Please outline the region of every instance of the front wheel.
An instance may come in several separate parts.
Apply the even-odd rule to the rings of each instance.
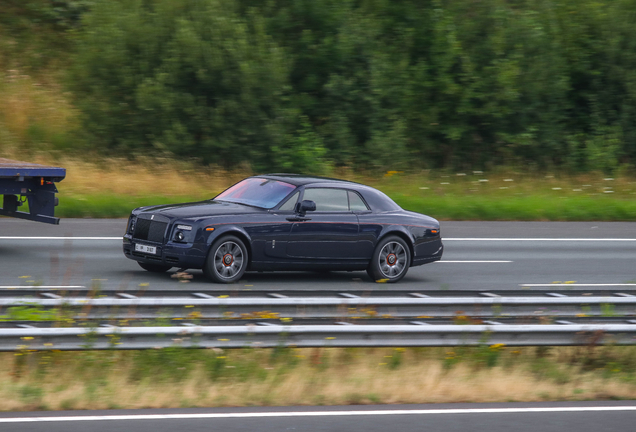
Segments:
[[[403,278],[407,272],[411,262],[410,249],[404,240],[396,236],[390,236],[381,240],[376,247],[373,257],[366,271],[374,281],[391,283],[396,282]]]
[[[167,271],[171,269],[173,267],[157,264],[152,264],[148,263],[138,262],[139,266],[143,269],[150,272],[157,273],[162,273]]]
[[[242,241],[238,238],[234,236],[226,236],[216,240],[211,247],[203,270],[205,275],[214,282],[219,283],[230,283],[238,281],[243,275],[247,267],[248,261],[248,254],[247,249]]]

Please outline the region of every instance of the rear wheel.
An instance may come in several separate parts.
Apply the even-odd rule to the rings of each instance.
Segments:
[[[242,241],[238,238],[234,236],[225,236],[215,241],[210,249],[205,265],[204,270],[205,275],[214,282],[219,283],[230,283],[238,281],[243,275],[247,267],[248,261],[248,254],[247,249]]]
[[[158,273],[162,273],[167,271],[171,269],[173,267],[164,265],[156,264],[152,264],[140,262],[138,262],[139,266],[143,269],[150,272]]]
[[[376,247],[373,257],[366,271],[374,281],[391,283],[396,282],[403,278],[407,272],[411,262],[410,249],[404,240],[396,236],[388,236],[380,241]]]

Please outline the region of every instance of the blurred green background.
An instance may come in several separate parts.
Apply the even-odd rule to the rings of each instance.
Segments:
[[[571,219],[634,219],[630,197],[636,163],[636,1],[632,0],[199,0],[3,0],[0,16],[0,156],[31,160],[44,154],[47,161],[74,157],[91,162],[148,158],[185,161],[195,170],[212,168],[220,172],[295,172],[373,178],[380,187],[387,170],[409,173],[414,195],[389,184],[384,189],[414,210],[436,209],[442,218]],[[508,177],[522,172],[530,184],[548,174],[571,177],[563,181],[590,198],[578,176],[590,174],[601,184],[604,177],[623,178],[623,195],[604,196],[602,201],[560,201],[548,211],[530,214],[526,209],[543,203],[546,193],[537,193],[532,203],[515,192],[493,192],[478,203],[460,202],[459,198],[474,194],[470,183],[451,192],[422,192],[422,177],[437,184],[440,177],[476,170]],[[612,211],[604,201],[619,202],[620,210]],[[428,203],[412,197],[428,193]],[[505,202],[489,208],[502,195]]]

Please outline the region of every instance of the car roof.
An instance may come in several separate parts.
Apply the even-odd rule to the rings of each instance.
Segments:
[[[302,186],[313,185],[321,187],[339,187],[357,191],[363,195],[363,197],[372,210],[377,212],[402,210],[393,200],[383,193],[375,188],[358,183],[342,180],[324,177],[302,175],[296,174],[276,173],[254,176],[252,178],[262,178],[285,182],[297,186]]]
[[[349,186],[365,186],[358,183],[349,181],[325,177],[301,175],[299,174],[277,173],[268,174],[253,176],[259,178],[265,178],[284,182],[298,186],[312,184],[319,184]]]

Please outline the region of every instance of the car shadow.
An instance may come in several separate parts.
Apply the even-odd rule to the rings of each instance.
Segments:
[[[126,289],[140,289],[140,283],[147,284],[154,289],[174,289],[178,287],[187,290],[223,291],[232,290],[281,290],[285,289],[296,290],[322,290],[326,291],[335,290],[389,290],[422,289],[426,283],[433,281],[419,275],[407,274],[400,282],[392,284],[376,283],[369,277],[365,271],[336,271],[324,272],[306,271],[248,272],[237,282],[230,284],[217,284],[210,281],[201,270],[189,269],[182,273],[182,278],[178,277],[178,272],[176,268],[165,273],[154,273],[139,269],[131,271],[122,272],[119,279],[124,283]]]
[[[281,289],[319,289],[324,290],[351,289],[353,285],[363,285],[368,289],[404,289],[403,284],[420,284],[428,280],[415,275],[407,274],[402,281],[392,284],[375,283],[364,271],[355,271],[351,272],[343,271],[320,272],[314,271],[293,271],[287,272],[279,271],[277,272],[246,272],[242,279],[235,283],[225,286],[229,287],[252,288],[247,285],[254,285],[254,288],[262,288],[274,287]],[[211,283],[200,270],[189,270],[186,272],[192,275],[192,282],[205,283],[213,287],[223,287],[224,285]]]

